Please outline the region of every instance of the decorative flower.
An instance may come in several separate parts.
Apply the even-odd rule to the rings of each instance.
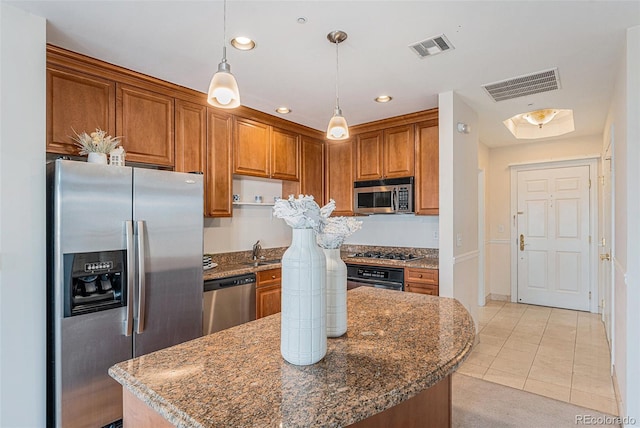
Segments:
[[[74,144],[80,148],[79,155],[85,155],[92,152],[108,154],[120,144],[121,144],[120,137],[114,137],[105,134],[107,132],[97,128],[95,132],[88,134],[85,132],[78,134],[74,129],[75,137],[71,137],[75,142]]]
[[[291,194],[288,199],[278,199],[274,205],[273,212],[276,217],[284,219],[289,226],[296,229],[305,228],[311,228],[317,233],[323,230],[328,218],[335,208],[335,203],[332,199],[328,204],[321,208],[316,203],[313,196],[300,194],[297,199]]]
[[[327,219],[326,223],[322,231],[317,234],[317,242],[320,247],[327,249],[336,249],[340,247],[346,238],[361,228],[363,222],[351,217],[333,217]]]

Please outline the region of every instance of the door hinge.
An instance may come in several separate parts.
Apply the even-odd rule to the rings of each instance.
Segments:
[[[601,240],[601,245],[602,247],[606,246],[606,238],[603,237]]]
[[[589,299],[590,301],[592,297],[592,293],[590,290],[589,292]]]
[[[600,177],[601,185],[604,186],[605,184],[605,176],[600,176],[599,179]]]
[[[591,235],[589,235],[589,238],[588,241],[590,245],[592,243],[592,239]]]
[[[589,181],[589,189],[591,189],[591,184],[592,186],[591,180],[590,178]]]

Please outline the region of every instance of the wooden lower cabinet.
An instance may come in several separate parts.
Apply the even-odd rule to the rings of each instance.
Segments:
[[[410,268],[405,268],[405,291],[423,294],[438,296],[439,292],[438,269]]]
[[[257,319],[278,313],[281,311],[281,268],[259,271],[256,275],[257,282],[256,285],[256,319]]]

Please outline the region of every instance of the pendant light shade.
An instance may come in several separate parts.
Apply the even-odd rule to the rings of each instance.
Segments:
[[[336,104],[333,117],[331,119],[328,125],[326,138],[332,140],[343,140],[349,138],[349,131],[347,122],[343,115],[339,105],[338,76],[339,78],[338,48],[338,44],[347,39],[347,33],[338,30],[332,32],[327,35],[327,39],[336,46]]]
[[[218,65],[218,70],[213,76],[209,86],[208,95],[207,99],[208,103],[215,107],[226,109],[236,108],[240,105],[240,97],[238,85],[236,79],[231,73],[231,68],[226,59],[226,0],[224,1],[223,22],[223,56],[221,61]]]

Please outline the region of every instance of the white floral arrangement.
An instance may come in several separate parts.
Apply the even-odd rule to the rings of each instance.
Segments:
[[[326,249],[336,249],[340,247],[346,238],[361,228],[363,222],[351,217],[333,217],[328,219],[322,231],[317,234],[316,238],[319,246]]]
[[[121,144],[120,137],[114,137],[107,135],[106,131],[96,128],[95,132],[88,134],[85,132],[78,134],[74,129],[75,137],[70,137],[75,141],[75,145],[80,148],[79,155],[85,155],[91,153],[103,153],[108,154]]]
[[[291,227],[295,229],[312,228],[316,233],[320,233],[324,228],[328,218],[335,208],[335,201],[333,200],[321,208],[315,201],[313,196],[300,194],[296,199],[292,194],[286,199],[278,199],[274,205],[273,212],[276,217],[281,218]]]

